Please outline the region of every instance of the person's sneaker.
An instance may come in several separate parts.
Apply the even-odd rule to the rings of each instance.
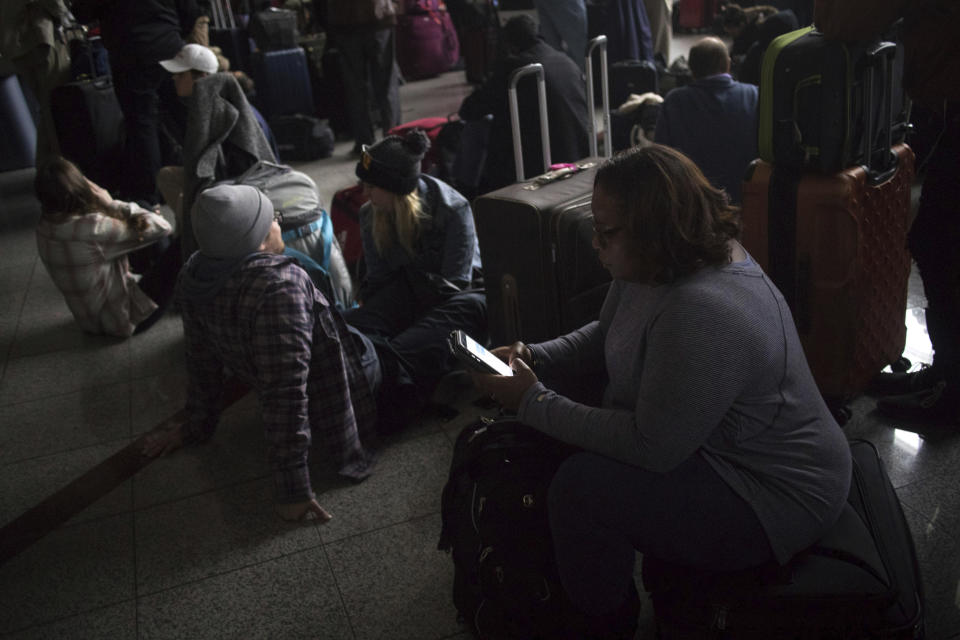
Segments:
[[[910,394],[933,388],[941,378],[937,371],[932,367],[925,365],[921,369],[911,372],[882,372],[871,382],[871,390],[880,395],[887,396]]]
[[[883,413],[890,416],[908,419],[912,421],[953,425],[960,424],[960,402],[954,393],[948,393],[946,381],[941,380],[931,388],[905,394],[885,397],[878,400],[877,407]]]

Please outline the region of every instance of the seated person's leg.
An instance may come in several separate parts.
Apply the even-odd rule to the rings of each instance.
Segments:
[[[615,610],[626,598],[632,577],[636,550],[675,564],[720,571],[744,569],[773,560],[773,553],[761,524],[750,506],[731,489],[699,454],[695,453],[677,467],[665,473],[656,473],[621,463],[593,453],[579,453],[564,461],[551,483],[548,508],[561,579],[572,600],[588,615],[601,616]]]
[[[416,385],[418,396],[425,402],[442,376],[451,370],[456,362],[449,349],[447,338],[451,331],[459,328],[481,343],[485,343],[487,335],[486,308],[485,293],[477,291],[471,291],[457,294],[427,312],[403,332],[393,337],[391,344],[402,359],[408,364],[410,373]]]
[[[159,170],[156,176],[156,184],[163,200],[174,211],[176,223],[175,231],[179,234],[181,230],[183,221],[183,205],[184,171],[182,166],[165,166]]]
[[[343,311],[344,321],[370,337],[377,336],[384,338],[392,338],[408,328],[416,319],[416,301],[409,283],[402,277],[397,277],[380,288],[368,298],[363,300],[362,306]]]
[[[166,311],[173,297],[181,263],[181,249],[178,237],[167,236],[160,239],[157,242],[128,255],[131,268],[134,272],[143,274],[138,286],[159,306],[153,313],[137,325],[134,333],[141,333],[154,324]]]

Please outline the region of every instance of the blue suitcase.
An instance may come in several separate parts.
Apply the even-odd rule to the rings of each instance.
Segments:
[[[254,53],[251,58],[253,78],[256,84],[256,102],[259,109],[268,121],[277,116],[299,114],[314,115],[314,103],[306,54],[302,47]]]

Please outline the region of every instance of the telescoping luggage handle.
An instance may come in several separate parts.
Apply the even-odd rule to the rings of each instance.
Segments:
[[[508,79],[508,98],[512,131],[517,182],[525,181],[517,93],[517,85],[520,79],[528,75],[536,75],[537,81],[542,150],[544,163],[544,173],[548,172],[552,163],[550,152],[549,127],[547,111],[545,76],[543,66],[537,62],[513,70]]]
[[[872,65],[867,75],[865,91],[865,102],[866,119],[863,146],[864,160],[870,181],[876,185],[884,182],[894,175],[898,168],[898,156],[892,151],[894,122],[893,111],[893,92],[895,77],[894,60],[896,53],[896,43],[885,41],[878,43],[867,52],[867,57]],[[883,114],[886,120],[885,144],[881,151],[881,158],[875,162],[875,149],[874,140],[876,125],[876,107],[873,103],[875,94],[878,66],[884,72],[883,101]]]
[[[608,158],[612,156],[611,120],[609,98],[608,60],[607,51],[607,37],[603,35],[598,35],[589,42],[586,53],[585,65],[586,75],[586,94],[588,103],[592,108],[594,92],[593,53],[595,49],[600,48],[600,76],[602,95],[604,146],[604,155]],[[596,129],[596,121],[591,107],[589,115],[590,133],[590,155],[594,157],[598,156],[598,133]]]
[[[237,28],[236,20],[229,0],[225,3],[221,0],[212,0],[211,4],[212,20],[216,28],[226,28],[233,29]]]

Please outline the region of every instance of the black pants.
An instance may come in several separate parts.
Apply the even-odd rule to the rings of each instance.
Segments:
[[[164,237],[152,244],[129,254],[128,259],[132,272],[142,274],[139,286],[159,307],[136,326],[135,333],[141,333],[154,324],[165,312],[172,300],[181,263],[181,251],[179,238]]]
[[[960,250],[960,132],[960,105],[954,104],[947,109],[942,130],[927,164],[918,213],[909,233],[909,247],[919,269],[927,299],[926,324],[935,354],[934,366],[948,382],[948,393],[960,394]]]
[[[157,63],[127,68],[113,68],[114,87],[120,108],[124,116],[126,140],[124,154],[124,170],[122,183],[123,199],[151,204],[158,203],[155,180],[156,175],[162,165],[160,137],[160,112],[175,95],[163,87],[164,83],[172,83],[172,76]]]
[[[433,306],[425,305],[417,299],[408,281],[402,277],[398,277],[375,293],[363,306],[345,311],[344,319],[371,339],[376,346],[383,370],[383,384],[381,396],[388,405],[392,403],[409,407],[421,405],[428,400],[440,378],[454,367],[455,361],[449,350],[446,338],[453,329],[462,329],[482,342],[486,338],[486,302],[484,292],[480,290],[460,292]]]

